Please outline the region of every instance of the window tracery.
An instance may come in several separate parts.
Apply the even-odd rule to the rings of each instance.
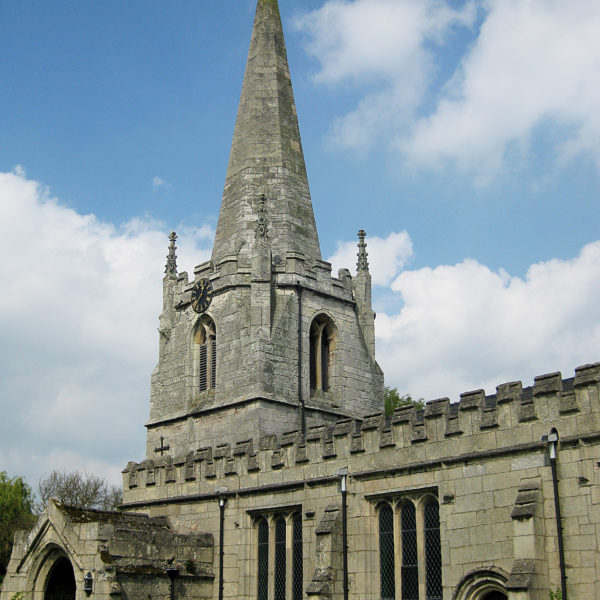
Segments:
[[[197,323],[194,335],[194,370],[196,374],[197,387],[200,392],[204,392],[208,390],[214,390],[216,386],[217,350],[217,341],[216,330],[214,322],[208,315],[204,315]]]
[[[257,517],[255,523],[257,538],[257,600],[301,600],[303,596],[303,560],[302,515],[298,510],[287,514],[280,512]]]
[[[331,383],[331,369],[333,352],[335,348],[335,332],[333,324],[327,316],[323,315],[319,315],[312,322],[310,330],[310,380],[311,394],[318,391],[323,392],[329,391]]]
[[[381,600],[442,600],[442,581],[439,512],[439,503],[434,496],[428,494],[417,498],[411,497],[392,499],[380,504],[378,510],[379,536],[380,593]]]

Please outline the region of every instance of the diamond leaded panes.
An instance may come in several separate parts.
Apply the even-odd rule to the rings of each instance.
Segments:
[[[418,572],[418,556],[415,506],[410,500],[402,504],[401,513],[402,562],[402,600],[419,600]]]
[[[439,515],[439,506],[437,500],[430,498],[425,505],[424,510],[425,559],[426,581],[426,600],[442,600],[442,583],[441,560],[440,538]]]
[[[387,503],[381,507],[379,514],[379,533],[380,555],[380,592],[381,600],[395,600],[395,578],[394,555],[394,532],[393,523],[394,517],[392,508]]]
[[[267,520],[263,517],[258,524],[258,562],[257,585],[257,600],[268,600],[268,574],[269,552],[269,533]]]

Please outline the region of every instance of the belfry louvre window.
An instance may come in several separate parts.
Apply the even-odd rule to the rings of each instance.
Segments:
[[[437,499],[429,494],[420,497],[401,498],[380,503],[378,511],[380,578],[380,600],[442,600],[442,573],[440,537],[439,505]]]
[[[217,350],[216,335],[216,330],[214,322],[211,318],[206,315],[201,318],[196,327],[194,338],[195,355],[194,359],[198,390],[202,392],[216,389],[216,383]]]
[[[300,511],[289,514],[276,514],[259,517],[256,522],[257,546],[257,600],[303,600],[303,574],[302,519]]]
[[[310,330],[310,386],[312,392],[319,391],[325,392],[329,391],[330,385],[330,370],[332,359],[332,355],[335,345],[334,327],[329,318],[324,315],[319,315],[313,320]]]

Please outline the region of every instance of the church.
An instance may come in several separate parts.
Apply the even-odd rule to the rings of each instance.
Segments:
[[[600,597],[600,363],[582,365],[567,379],[557,372],[540,375],[528,387],[517,381],[500,383],[494,391],[466,391],[455,404],[446,397],[428,402],[423,410],[410,404],[384,415],[384,376],[376,360],[375,327],[366,232],[358,231],[356,269],[333,270],[321,257],[277,0],[258,1],[211,260],[196,266],[193,274],[177,271],[176,234],[171,233],[163,282],[163,304],[158,333],[159,359],[152,378],[145,458],[128,463],[123,471],[124,501],[118,513],[83,509],[51,501],[31,532],[18,532],[0,600],[184,600],[348,600],[589,600]]]

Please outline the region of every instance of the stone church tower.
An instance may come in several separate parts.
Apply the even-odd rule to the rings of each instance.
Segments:
[[[231,437],[236,441],[313,426],[345,417],[359,418],[383,407],[383,375],[375,360],[374,323],[364,232],[360,232],[358,274],[354,279],[346,268],[333,277],[330,264],[322,260],[312,207],[278,5],[273,0],[260,0],[258,4],[211,260],[195,268],[193,278],[177,272],[173,234],[164,281],[164,301],[160,324],[160,358],[152,378],[151,409],[148,427],[147,456],[153,459],[156,449],[167,443],[176,454]],[[204,301],[194,306],[193,295],[199,293],[203,287]]]

